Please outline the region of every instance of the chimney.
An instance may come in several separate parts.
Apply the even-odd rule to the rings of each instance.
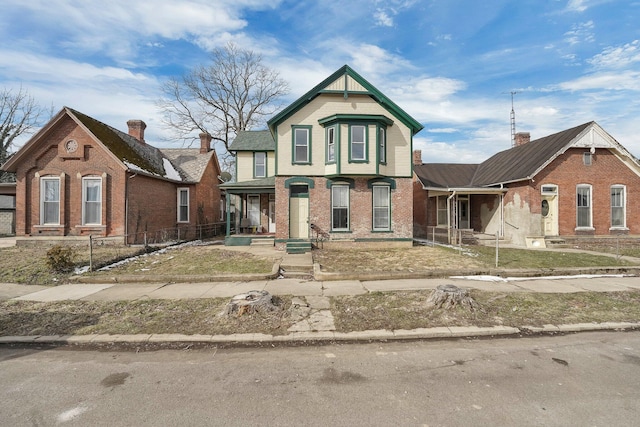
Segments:
[[[416,165],[422,165],[422,157],[421,150],[414,150],[413,153],[413,164]]]
[[[127,120],[128,130],[128,135],[132,136],[138,140],[143,144],[145,144],[144,135],[144,131],[147,125],[141,120]]]
[[[200,154],[205,154],[211,150],[211,144],[212,138],[210,134],[204,132],[199,134],[200,140]]]
[[[526,144],[530,142],[530,133],[528,132],[519,132],[515,134],[515,146],[520,146]]]

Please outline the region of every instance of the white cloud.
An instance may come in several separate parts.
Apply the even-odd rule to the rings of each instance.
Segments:
[[[587,8],[585,0],[569,0],[568,5],[567,3],[566,9],[570,11],[580,12],[584,12]]]
[[[459,131],[458,129],[454,128],[430,128],[425,130],[429,131],[427,132],[434,133],[444,133],[448,134],[451,133],[455,133]]]
[[[389,16],[387,12],[383,10],[379,9],[374,13],[374,15],[375,21],[377,26],[389,27],[393,27],[394,23],[393,18]]]
[[[584,42],[595,42],[595,37],[593,32],[594,24],[592,20],[589,21],[572,25],[572,29],[564,34],[565,38],[564,41],[572,46]]]
[[[625,71],[618,73],[596,73],[588,75],[566,82],[560,83],[557,87],[563,90],[577,91],[584,90],[625,90],[640,91],[640,71]]]
[[[640,62],[640,40],[635,40],[622,46],[616,47],[611,46],[606,48],[599,54],[586,61],[597,69],[619,69],[624,68],[635,63]]]

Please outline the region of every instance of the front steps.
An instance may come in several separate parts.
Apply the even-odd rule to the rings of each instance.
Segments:
[[[275,244],[275,239],[273,238],[253,238],[250,245],[253,246],[268,246],[273,247]]]
[[[288,241],[286,244],[286,252],[289,254],[303,254],[311,251],[311,241]]]

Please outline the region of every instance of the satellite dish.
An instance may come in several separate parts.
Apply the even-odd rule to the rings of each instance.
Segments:
[[[220,178],[225,183],[231,180],[232,179],[232,175],[228,172],[227,173],[226,171],[221,173]]]

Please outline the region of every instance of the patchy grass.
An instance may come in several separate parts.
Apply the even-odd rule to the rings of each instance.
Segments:
[[[275,335],[285,334],[291,323],[287,310],[291,305],[291,297],[277,297],[277,303],[283,310],[270,313],[246,315],[240,317],[222,315],[229,299],[157,300],[105,302],[68,301],[47,303],[22,301],[8,301],[0,302],[0,336],[115,334],[161,334],[165,333],[196,334],[224,334],[260,332]]]
[[[323,271],[330,272],[349,272],[364,273],[368,272],[429,271],[439,269],[454,269],[465,270],[479,268],[495,268],[495,248],[482,246],[465,246],[462,251],[445,247],[416,246],[411,248],[406,248],[367,250],[354,249],[336,250],[322,250],[314,251],[314,260],[319,262]],[[547,268],[625,266],[634,264],[608,256],[566,251],[554,251],[502,248],[499,252],[498,268]]]
[[[0,249],[0,282],[18,283],[40,285],[53,285],[65,282],[72,273],[56,273],[50,270],[47,264],[47,252],[51,247],[47,245],[23,245]],[[109,245],[95,246],[93,253],[93,265],[97,267],[145,252],[145,248]],[[75,252],[74,262],[76,267],[88,266],[90,257],[88,246],[74,246]]]
[[[498,264],[499,268],[554,268],[577,267],[593,267],[626,266],[634,264],[625,260],[621,260],[609,256],[578,252],[555,250],[557,251],[504,248],[499,249],[499,250],[499,260]],[[490,265],[495,266],[495,248],[483,246],[474,246],[469,249],[480,256],[477,258],[486,265]]]
[[[104,272],[95,272],[94,275],[112,274],[159,275],[210,275],[230,273],[240,274],[269,273],[273,269],[274,260],[270,258],[260,257],[244,252],[226,250],[222,246],[210,245],[196,245],[192,246],[185,246],[160,252],[152,253],[140,257]]]
[[[337,329],[342,332],[378,329],[386,329],[390,330],[448,326],[492,326],[501,325],[517,327],[524,326],[541,326],[545,324],[560,324],[602,322],[636,322],[640,320],[640,291],[616,292],[607,293],[585,292],[566,294],[549,294],[520,292],[507,294],[471,290],[470,294],[481,308],[473,312],[460,306],[449,310],[435,308],[425,304],[430,291],[379,292],[354,296],[342,296],[333,298],[331,307]]]
[[[541,326],[545,324],[561,324],[603,322],[638,322],[640,318],[640,291],[611,292],[607,293],[583,292],[568,294],[549,294],[520,292],[507,294],[473,290],[469,292],[481,308],[473,312],[461,307],[448,310],[434,308],[425,303],[430,291],[379,292],[355,296],[343,296],[331,298],[331,309],[338,332],[343,332],[379,329],[395,330],[447,326]],[[229,299],[159,300],[104,302],[70,301],[56,302],[0,301],[0,336],[31,335],[140,334],[157,334],[170,333],[211,335],[215,334],[256,333],[283,335],[293,323],[291,315],[291,296],[276,297],[281,310],[271,313],[227,317],[222,315]]]
[[[445,268],[454,268],[462,270],[486,267],[485,263],[472,256],[465,254],[453,249],[442,247],[415,246],[410,248],[377,249],[373,250],[351,249],[317,250],[313,252],[314,261],[320,263],[322,270],[328,272],[353,272],[357,273],[378,272],[406,272],[427,271]]]

